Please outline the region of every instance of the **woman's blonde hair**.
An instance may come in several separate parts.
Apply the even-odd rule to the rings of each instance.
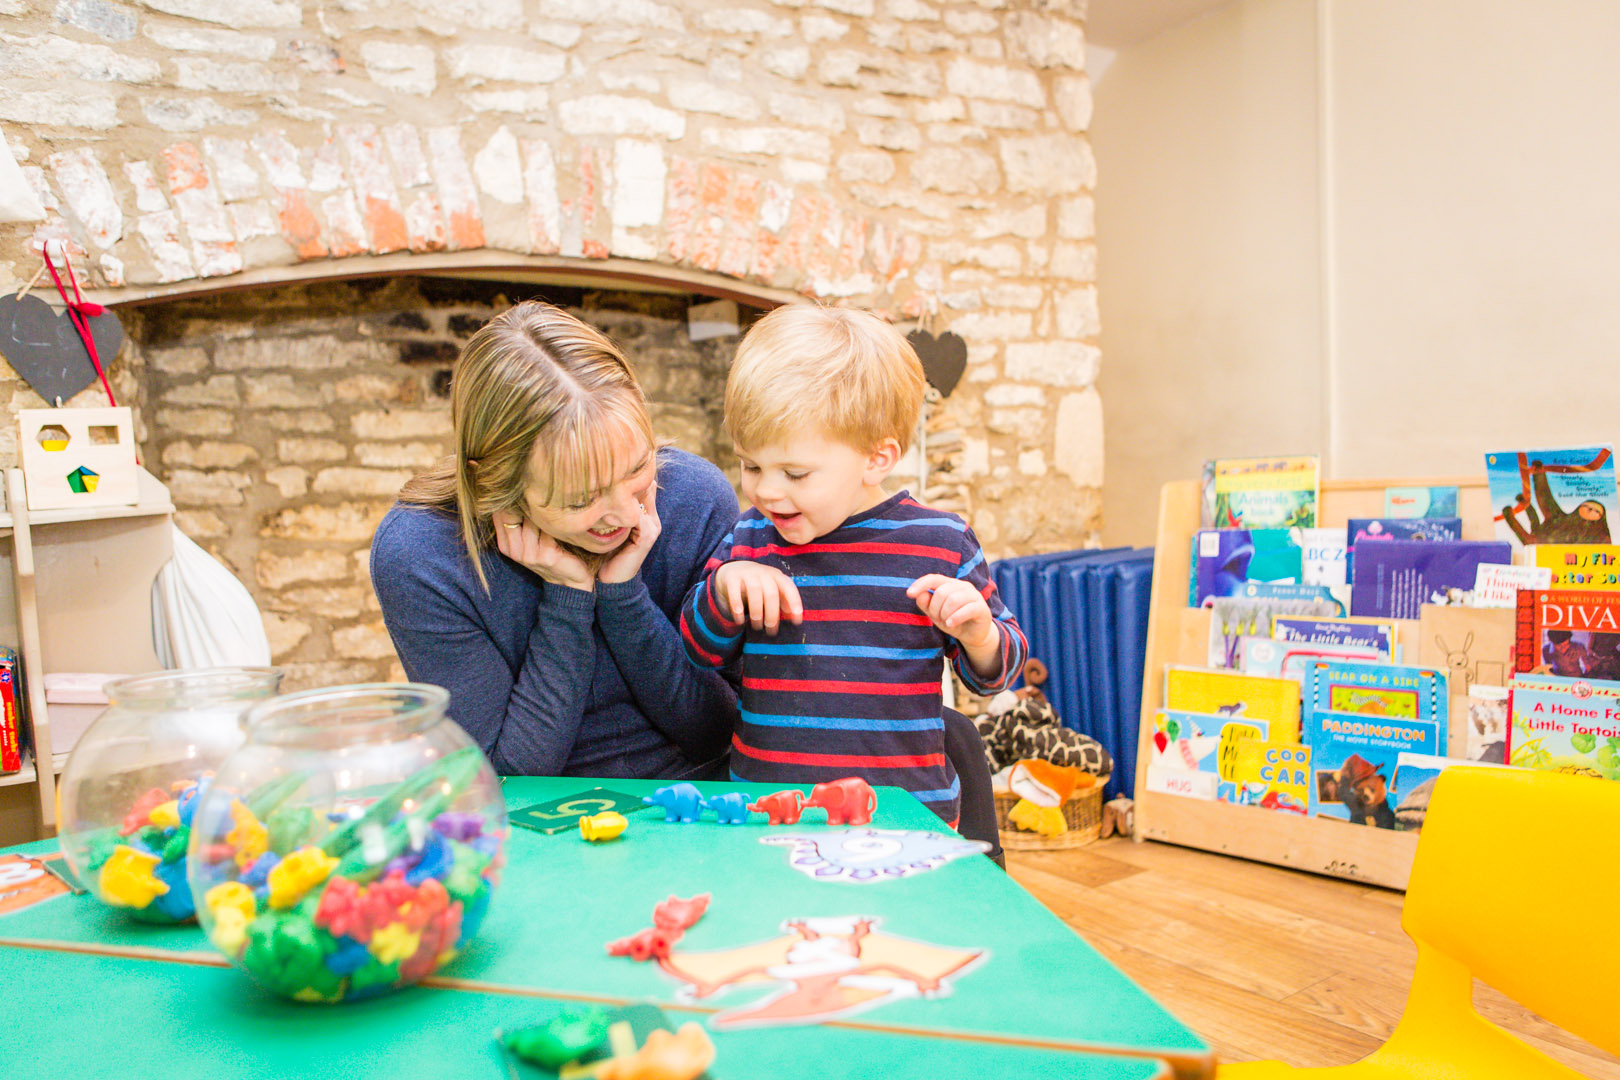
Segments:
[[[529,300],[492,318],[466,343],[453,370],[450,397],[456,452],[406,483],[399,496],[402,502],[457,513],[466,547],[481,583],[488,589],[480,553],[494,545],[493,514],[512,510],[527,518],[526,491],[533,484],[545,506],[579,502],[629,464],[615,460],[619,434],[638,434],[650,451],[654,446],[652,426],[638,381],[621,352],[603,333],[553,305]],[[530,468],[537,447],[544,451],[536,468]]]
[[[773,310],[754,325],[739,346],[726,386],[724,413],[725,430],[741,448],[759,448],[813,428],[864,453],[873,450],[887,437],[895,438],[904,452],[912,441],[925,391],[925,377],[913,347],[895,327],[869,312],[792,303]]]

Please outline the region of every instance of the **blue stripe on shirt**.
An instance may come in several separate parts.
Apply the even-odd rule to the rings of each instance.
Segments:
[[[955,800],[960,793],[960,782],[959,778],[953,778],[951,786],[947,789],[928,790],[912,792],[913,796],[921,802],[945,802]]]
[[[943,720],[939,716],[916,719],[893,719],[885,718],[776,715],[755,713],[748,710],[741,710],[742,717],[748,722],[771,727],[802,728],[877,732],[888,731],[922,731],[943,729]]]
[[[795,585],[801,588],[827,586],[871,586],[907,588],[914,582],[915,578],[865,575],[819,575],[817,576],[794,576],[792,579]]]
[[[978,550],[973,556],[958,569],[956,577],[961,578],[966,577],[970,571],[984,561],[984,556],[982,550]]]
[[[750,642],[745,644],[744,651],[750,654],[796,656],[833,656],[904,660],[937,658],[940,652],[938,648],[916,648],[912,649],[832,644],[812,644],[758,643]]]

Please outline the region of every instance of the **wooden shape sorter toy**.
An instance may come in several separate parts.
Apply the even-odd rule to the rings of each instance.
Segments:
[[[26,482],[28,508],[32,511],[67,508],[132,505],[138,502],[137,470],[131,409],[125,407],[18,410],[20,456]]]

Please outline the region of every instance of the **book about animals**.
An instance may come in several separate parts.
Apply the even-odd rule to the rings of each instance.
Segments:
[[[1481,563],[1511,563],[1511,549],[1507,544],[1495,541],[1398,541],[1364,544],[1356,561],[1351,593],[1351,615],[1419,619],[1423,605],[1462,602],[1464,595],[1472,590]]]
[[[1253,677],[1230,671],[1211,670],[1169,665],[1165,675],[1165,707],[1168,711],[1220,716],[1224,718],[1267,721],[1274,737],[1290,741],[1298,740],[1300,708],[1300,686],[1290,680]]]
[[[1453,517],[1442,519],[1353,518],[1348,520],[1346,528],[1346,556],[1348,580],[1353,584],[1356,576],[1356,552],[1358,544],[1389,541],[1431,541],[1456,540],[1461,538],[1461,519]]]
[[[1620,508],[1612,446],[1604,445],[1579,448],[1495,452],[1486,454],[1487,478],[1497,538],[1518,546],[1536,544],[1611,544],[1617,540],[1611,524]]]
[[[1392,795],[1392,781],[1402,752],[1440,756],[1444,755],[1444,720],[1318,711],[1306,717],[1304,742],[1311,748],[1313,779],[1309,811],[1311,815],[1388,829],[1396,829],[1395,802]]]
[[[1208,606],[1214,598],[1239,594],[1245,584],[1252,581],[1298,583],[1301,577],[1302,552],[1291,529],[1204,529],[1196,533],[1193,593],[1190,606]]]
[[[1209,637],[1208,663],[1211,668],[1235,668],[1239,667],[1241,642],[1244,637],[1268,636],[1275,616],[1286,614],[1295,614],[1323,616],[1339,614],[1336,603],[1329,598],[1281,598],[1237,596],[1218,598],[1212,601]]]
[[[1620,680],[1620,594],[1610,591],[1550,590],[1520,590],[1516,612],[1514,669],[1518,672],[1542,672],[1563,677]]]
[[[1218,459],[1205,462],[1201,485],[1201,524],[1205,527],[1232,528],[1270,528],[1315,527],[1317,513],[1320,463],[1316,456],[1266,458]]]
[[[1354,644],[1294,642],[1260,637],[1245,637],[1241,642],[1239,667],[1245,674],[1276,678],[1288,678],[1303,685],[1307,669],[1316,662],[1329,659],[1340,659],[1374,663],[1388,662],[1388,656],[1376,648]]]
[[[1516,766],[1592,776],[1612,780],[1620,779],[1620,684],[1554,676],[1516,677],[1510,684],[1510,730],[1508,742],[1508,763]]]
[[[1321,661],[1309,669],[1304,690],[1304,708],[1307,713],[1334,713],[1398,719],[1438,720],[1443,734],[1449,713],[1447,674],[1439,670],[1414,666],[1381,664],[1352,661]],[[1441,741],[1437,753],[1445,751],[1443,735]]]
[[[1620,546],[1608,544],[1534,544],[1523,547],[1522,558],[1525,563],[1548,570],[1551,578],[1544,588],[1569,590],[1620,591]]]
[[[1273,620],[1271,637],[1279,641],[1293,643],[1327,645],[1352,645],[1374,649],[1379,653],[1379,659],[1387,662],[1395,660],[1396,628],[1393,622],[1385,621],[1297,616],[1278,616]]]
[[[1390,487],[1385,489],[1385,518],[1452,518],[1458,516],[1459,487],[1453,485],[1419,486]]]

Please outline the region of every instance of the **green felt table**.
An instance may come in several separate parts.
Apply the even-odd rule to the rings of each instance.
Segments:
[[[855,1077],[1080,1076],[1114,1080],[1213,1076],[1211,1050],[988,860],[975,854],[913,876],[865,884],[815,879],[789,865],[789,847],[760,843],[765,836],[827,834],[819,809],[794,826],[739,825],[665,823],[658,809],[632,814],[624,836],[606,844],[586,844],[575,829],[551,835],[513,828],[503,878],[481,930],[460,957],[423,985],[381,998],[328,1006],[288,1003],[260,990],[213,951],[197,928],[140,925],[84,896],[63,896],[0,916],[0,975],[6,1018],[0,1066],[26,1065],[37,1075],[499,1077],[510,1075],[490,1036],[493,1030],[545,1022],[567,1006],[653,1002],[676,1024],[695,1019],[708,1025],[719,1054],[710,1073],[719,1080]],[[866,1010],[789,1026],[728,1026],[725,1014],[802,984],[762,976],[697,997],[676,973],[606,953],[605,944],[644,929],[659,900],[712,893],[709,910],[677,946],[687,958],[759,946],[780,974],[785,945],[801,941],[791,922],[823,927],[858,918],[872,919],[873,956],[883,938],[984,954],[943,980],[938,993],[895,995]],[[504,786],[509,811],[599,786],[639,796],[659,785],[647,781],[511,778]],[[898,789],[881,789],[873,829],[943,831],[937,817]],[[767,786],[698,784],[706,796],[733,789],[763,795]],[[35,854],[56,850],[52,841],[10,849]]]

